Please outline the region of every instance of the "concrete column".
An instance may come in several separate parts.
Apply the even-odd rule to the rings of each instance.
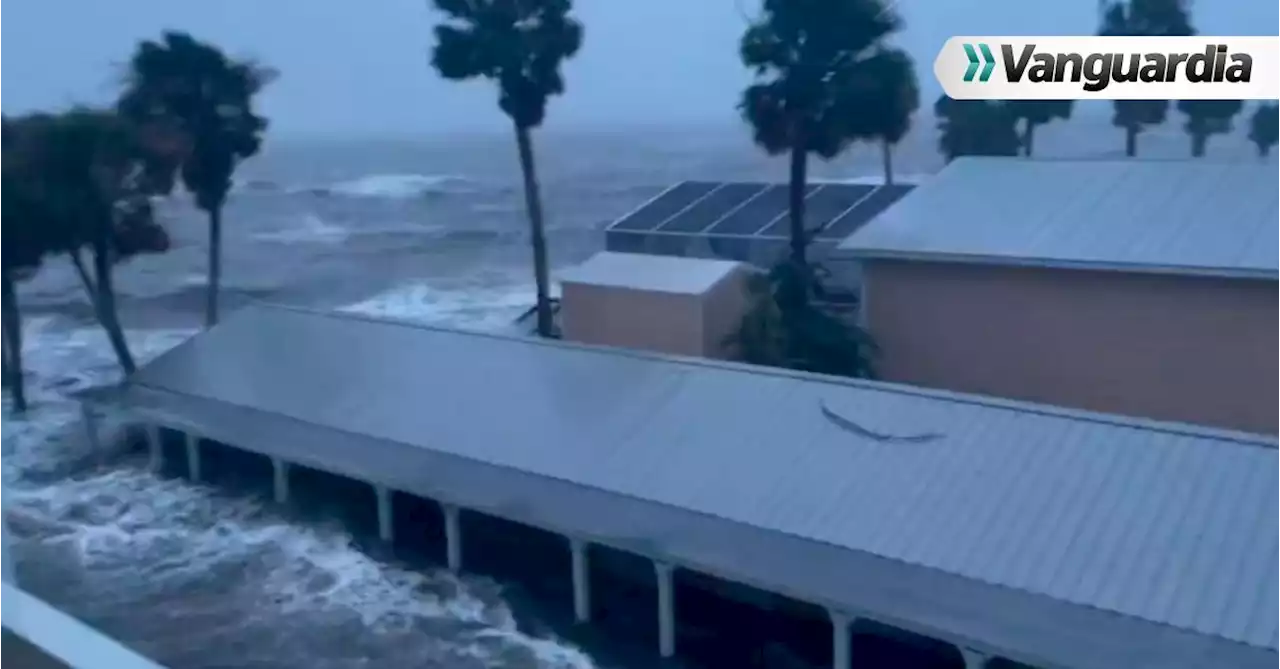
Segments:
[[[390,543],[394,541],[394,532],[392,499],[391,490],[382,486],[374,486],[377,500],[377,510],[379,537],[383,542]]]
[[[188,432],[185,436],[185,447],[189,477],[192,482],[199,483],[202,479],[201,461],[199,444],[200,438],[196,435]]]
[[[161,435],[161,429],[159,425],[152,423],[144,426],[149,456],[149,467],[151,471],[158,474],[163,470],[164,460],[163,446]]]
[[[447,562],[448,569],[455,572],[460,572],[462,566],[463,550],[460,520],[460,509],[456,506],[448,504],[441,504],[445,523]]]
[[[965,669],[985,669],[987,661],[991,658],[989,655],[973,649],[965,647],[960,647],[959,649],[962,655],[964,661]]]
[[[590,621],[591,613],[590,581],[589,577],[587,545],[583,540],[570,538],[572,566],[573,598],[575,617],[578,623],[584,623]]]
[[[102,445],[100,432],[97,417],[93,410],[92,406],[87,402],[80,402],[80,408],[81,416],[85,431],[87,441],[94,453],[100,453]]]
[[[659,652],[661,657],[666,658],[674,657],[675,652],[675,603],[674,598],[673,575],[674,568],[672,564],[654,561],[654,566],[657,579],[659,627]]]
[[[853,620],[851,616],[835,610],[828,610],[832,622],[833,640],[833,669],[851,669],[852,658],[851,639],[851,627]]]
[[[275,503],[283,505],[288,503],[289,495],[289,463],[279,458],[272,458],[273,476],[273,491]]]

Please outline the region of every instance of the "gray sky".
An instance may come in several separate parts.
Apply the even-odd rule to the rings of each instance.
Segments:
[[[183,29],[237,54],[256,57],[283,73],[265,95],[264,106],[276,129],[286,133],[401,134],[505,128],[491,87],[481,83],[463,85],[440,80],[428,66],[432,19],[427,0],[206,0],[10,0],[3,28],[3,110],[8,113],[111,99],[120,67],[137,40],[168,28]],[[578,57],[567,67],[568,93],[551,108],[551,126],[581,125],[726,123],[736,117],[733,107],[747,76],[736,57],[736,43],[744,25],[741,10],[757,6],[758,0],[577,0],[577,14],[586,26],[586,42]],[[1096,0],[901,0],[899,6],[909,28],[896,40],[916,57],[926,101],[940,92],[929,71],[937,49],[951,35],[1082,34],[1095,30]],[[1202,34],[1278,34],[1280,10],[1274,0],[1200,0],[1194,19]]]

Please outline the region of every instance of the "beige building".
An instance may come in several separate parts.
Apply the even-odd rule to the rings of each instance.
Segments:
[[[1277,433],[1278,340],[1277,265],[1280,176],[1276,163],[1230,165],[1187,161],[1036,161],[1005,159],[966,159],[958,161],[839,245],[838,257],[861,266],[864,321],[883,349],[879,369],[886,380],[1156,419],[1182,421],[1270,434]]]
[[[581,265],[564,271],[560,276],[562,292],[560,315],[563,339],[571,341],[709,358],[728,358],[731,352],[726,340],[735,332],[748,305],[745,281],[750,270],[744,265],[735,261],[607,252],[597,254]]]

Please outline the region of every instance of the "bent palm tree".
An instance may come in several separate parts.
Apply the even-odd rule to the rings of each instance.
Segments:
[[[561,63],[576,54],[582,45],[583,27],[571,15],[572,0],[435,0],[436,7],[447,16],[435,29],[436,43],[431,62],[441,76],[449,80],[488,79],[496,83],[499,90],[499,107],[513,122],[522,174],[526,208],[529,217],[536,289],[537,333],[544,337],[554,336],[554,325],[549,293],[549,273],[543,213],[536,170],[531,131],[543,123],[549,98],[564,92],[564,82],[560,72]]]
[[[877,103],[859,98],[856,93],[864,88],[863,76],[871,69],[861,66],[864,53],[883,46],[885,40],[901,27],[900,17],[880,0],[763,0],[761,14],[749,24],[740,41],[740,59],[753,74],[753,82],[743,92],[738,108],[752,131],[754,142],[771,155],[789,155],[789,231],[791,260],[799,267],[807,265],[807,246],[811,232],[805,228],[805,197],[810,153],[828,160],[840,155],[859,135],[861,124],[854,118],[860,105]]]
[[[232,176],[239,163],[257,153],[268,122],[253,111],[253,99],[274,77],[274,73],[252,62],[231,60],[216,47],[199,41],[184,33],[166,33],[159,42],[147,41],[140,43],[129,65],[128,86],[118,104],[121,114],[142,126],[161,125],[178,128],[189,145],[180,167],[183,184],[195,196],[196,206],[206,213],[209,223],[209,272],[206,299],[206,326],[217,324],[222,264],[222,212],[232,185]]]

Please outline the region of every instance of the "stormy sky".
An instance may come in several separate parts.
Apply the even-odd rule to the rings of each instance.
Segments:
[[[440,80],[428,66],[433,16],[426,0],[224,0],[198,2],[194,0],[9,0],[2,29],[3,109],[7,113],[111,100],[116,90],[120,68],[135,42],[168,28],[185,30],[239,55],[255,57],[283,73],[263,98],[276,130],[293,134],[392,135],[500,129],[506,126],[496,110],[492,88],[482,83],[461,85]],[[721,124],[735,119],[734,102],[747,77],[736,56],[736,42],[757,0],[576,0],[577,14],[587,28],[584,48],[566,70],[569,91],[551,110],[553,126],[588,126]],[[940,92],[929,70],[937,50],[949,35],[1054,35],[1092,33],[1096,26],[1097,0],[989,0],[983,3],[948,0],[902,0],[898,6],[908,25],[895,41],[916,57],[926,101]],[[1278,34],[1280,7],[1272,0],[1200,0],[1195,8],[1195,23],[1203,35]]]

